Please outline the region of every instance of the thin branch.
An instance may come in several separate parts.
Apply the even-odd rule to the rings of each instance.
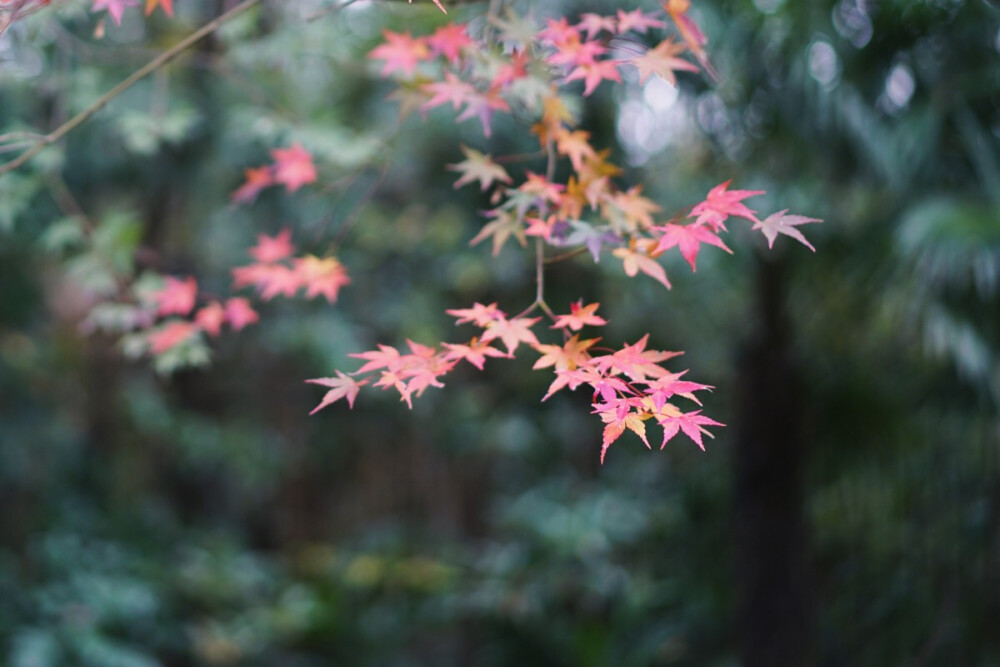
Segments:
[[[581,247],[564,253],[550,257],[545,259],[545,264],[549,265],[568,260],[588,252],[586,247]]]
[[[162,53],[107,92],[93,104],[38,141],[33,147],[23,153],[15,159],[0,166],[0,176],[20,167],[36,156],[45,148],[61,139],[70,132],[82,124],[122,93],[143,78],[167,64],[197,42],[216,31],[227,22],[261,2],[261,0],[246,0],[206,24],[170,49]]]

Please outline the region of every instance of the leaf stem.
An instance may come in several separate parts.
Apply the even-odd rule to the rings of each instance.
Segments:
[[[209,22],[180,42],[155,58],[111,89],[90,106],[51,132],[45,135],[32,147],[14,159],[0,166],[0,176],[19,168],[39,154],[44,148],[55,143],[89,119],[114,99],[137,82],[167,64],[197,42],[216,31],[227,22],[256,5],[263,0],[245,0],[233,8]]]

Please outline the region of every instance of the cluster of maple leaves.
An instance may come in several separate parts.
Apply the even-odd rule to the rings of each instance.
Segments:
[[[498,159],[463,145],[464,160],[449,167],[460,174],[455,187],[477,182],[495,205],[485,213],[488,220],[472,244],[491,239],[495,255],[511,237],[526,246],[527,237],[536,237],[540,262],[544,246],[585,248],[598,262],[605,247],[621,262],[626,275],[646,274],[669,288],[671,284],[658,258],[675,247],[694,272],[702,244],[732,252],[720,237],[730,217],[746,220],[772,244],[782,233],[814,249],[796,227],[819,220],[780,211],[760,219],[743,201],[763,191],[731,190],[729,181],[712,188],[704,199],[662,223],[655,219],[661,207],[641,194],[641,185],[623,189],[612,180],[622,171],[589,142],[589,133],[577,128],[563,89],[582,80],[584,97],[591,95],[603,81],[622,82],[622,72],[634,67],[641,84],[654,75],[676,86],[676,72],[703,72],[715,76],[705,52],[706,37],[688,14],[689,0],[665,0],[662,6],[676,33],[647,46],[638,39],[668,28],[662,17],[636,9],[605,16],[585,12],[573,25],[565,18],[551,19],[538,31],[512,16],[494,21],[500,32],[499,43],[473,40],[466,25],[449,24],[424,37],[389,31],[369,56],[382,62],[381,75],[398,77],[404,109],[427,110],[450,104],[459,121],[476,117],[488,139],[494,114],[517,111],[537,119],[531,128],[548,163],[544,174],[525,169],[519,184]],[[487,357],[512,357],[522,344],[541,354],[533,368],[552,368],[556,377],[542,401],[562,389],[588,385],[593,391],[592,409],[604,423],[601,462],[611,444],[630,429],[649,447],[645,423],[654,419],[663,429],[662,447],[681,431],[704,450],[705,426],[722,426],[697,410],[685,411],[676,404],[676,396],[700,404],[694,393],[711,387],[682,379],[686,372],[670,372],[660,364],[681,353],[646,349],[648,336],[618,349],[598,348],[599,337],[581,340],[578,330],[606,323],[596,314],[597,304],[572,304],[570,314],[556,316],[540,298],[522,314],[511,319],[494,304],[447,312],[483,330],[464,344],[443,343],[441,349],[408,341],[409,353],[387,345],[354,356],[366,362],[354,373],[309,381],[330,388],[313,413],[343,398],[352,406],[362,385],[395,390],[408,405],[429,387],[442,387],[441,379],[462,359],[481,370]],[[560,344],[542,344],[532,329],[542,318],[526,316],[539,308],[563,334]],[[558,159],[568,161],[569,175],[557,181],[554,176]]]
[[[706,37],[689,14],[690,0],[661,0],[663,13],[619,10],[613,15],[582,13],[573,24],[567,18],[549,19],[543,28],[510,12],[504,18],[493,16],[475,38],[466,24],[450,23],[423,37],[385,30],[384,41],[368,55],[381,63],[381,76],[396,78],[404,112],[451,106],[458,122],[476,118],[488,140],[494,115],[505,113],[534,119],[529,131],[538,139],[540,168],[513,176],[503,164],[514,161],[461,145],[464,159],[447,167],[459,174],[454,187],[477,183],[491,201],[486,223],[470,243],[491,240],[494,255],[512,238],[526,246],[528,237],[535,237],[539,277],[538,299],[513,318],[493,304],[446,311],[461,323],[480,329],[467,342],[429,346],[407,340],[408,352],[386,344],[352,356],[365,362],[357,371],[307,381],[329,389],[312,414],[342,399],[352,407],[361,387],[368,385],[397,392],[408,406],[464,360],[481,371],[487,358],[510,358],[525,347],[539,353],[534,369],[551,369],[555,377],[542,401],[563,389],[592,388],[592,411],[604,422],[601,462],[611,444],[630,429],[650,448],[645,425],[652,419],[663,428],[661,447],[681,432],[703,449],[708,426],[723,426],[697,409],[681,409],[678,398],[701,405],[695,393],[712,388],[683,378],[687,371],[671,372],[662,364],[682,353],[647,349],[649,335],[619,348],[600,347],[601,338],[581,338],[583,328],[605,325],[596,304],[572,303],[568,314],[556,314],[544,301],[542,278],[546,246],[571,255],[580,249],[599,261],[606,248],[630,277],[642,272],[669,288],[670,283],[659,257],[675,248],[694,271],[703,244],[732,253],[721,237],[730,219],[743,219],[763,234],[770,247],[781,233],[814,249],[797,227],[819,220],[779,211],[761,218],[744,201],[764,192],[729,188],[729,181],[712,188],[704,199],[668,219],[659,221],[660,207],[642,194],[641,186],[623,187],[614,180],[623,173],[578,125],[569,97],[592,95],[605,81],[620,82],[633,71],[641,86],[654,75],[676,86],[678,71],[717,76],[705,53]],[[139,297],[135,326],[146,351],[159,356],[200,335],[219,336],[225,324],[237,331],[260,320],[247,297],[220,299],[199,295],[196,279],[167,276],[159,288]],[[250,254],[254,262],[233,269],[233,289],[253,287],[264,301],[279,296],[325,297],[332,304],[351,279],[336,257],[296,256],[289,229],[272,236],[260,235]],[[243,183],[231,195],[235,205],[251,204],[265,187],[284,186],[289,194],[317,180],[317,169],[306,147],[295,145],[271,150],[272,163],[246,169]],[[92,11],[106,11],[116,25],[139,0],[92,0]],[[561,341],[542,343],[535,332],[542,318],[529,316],[538,311],[549,318]],[[145,0],[146,15],[159,8],[172,17],[173,0]]]

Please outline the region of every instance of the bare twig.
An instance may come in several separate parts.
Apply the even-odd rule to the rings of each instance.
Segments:
[[[227,22],[261,2],[261,0],[246,0],[209,22],[180,42],[155,58],[103,95],[93,104],[42,138],[32,147],[13,160],[0,166],[0,176],[20,167],[36,156],[46,147],[55,143],[82,124],[122,93],[143,78],[167,64],[197,42],[216,31]]]

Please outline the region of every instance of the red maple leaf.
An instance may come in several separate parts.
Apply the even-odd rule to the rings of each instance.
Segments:
[[[271,154],[275,161],[274,172],[274,182],[285,185],[288,192],[293,192],[305,185],[317,181],[317,173],[311,155],[300,144],[296,143],[287,149],[273,149]]]

